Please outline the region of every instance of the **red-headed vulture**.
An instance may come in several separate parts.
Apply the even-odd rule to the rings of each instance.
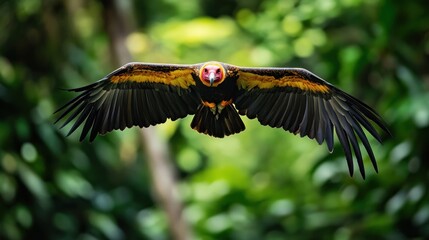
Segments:
[[[215,61],[191,65],[136,63],[126,64],[95,83],[82,87],[69,90],[80,94],[58,110],[61,114],[57,120],[67,118],[62,127],[76,119],[68,134],[72,133],[82,124],[83,128],[80,138],[81,142],[89,134],[89,140],[93,141],[97,134],[104,134],[116,129],[122,130],[134,126],[145,127],[162,123],[168,119],[175,120],[190,115],[194,115],[191,127],[201,133],[220,138],[243,131],[245,127],[240,115],[244,115],[251,119],[257,118],[261,124],[276,128],[282,128],[287,131],[314,139],[320,144],[326,142],[329,151],[333,152],[334,140],[334,130],[344,150],[350,174],[353,173],[352,151],[354,152],[362,177],[365,173],[359,141],[363,144],[376,171],[378,171],[374,155],[369,142],[364,132],[365,128],[376,140],[381,141],[381,136],[373,126],[378,126],[382,131],[389,133],[385,124],[377,113],[372,108],[305,69],[297,68],[258,68],[240,67]]]

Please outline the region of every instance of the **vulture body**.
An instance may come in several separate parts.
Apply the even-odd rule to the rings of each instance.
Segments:
[[[134,126],[144,127],[164,123],[168,118],[175,120],[190,115],[194,115],[191,127],[197,131],[215,137],[222,137],[241,132],[246,128],[239,115],[244,115],[251,119],[257,118],[261,124],[283,129],[289,132],[314,139],[320,144],[326,142],[328,149],[332,153],[334,142],[334,130],[344,150],[351,176],[353,172],[352,151],[355,154],[361,174],[365,175],[361,151],[359,145],[359,138],[366,150],[376,171],[377,166],[373,152],[364,131],[365,128],[374,138],[381,142],[381,137],[374,127],[375,124],[385,132],[390,133],[381,117],[370,107],[356,98],[344,92],[307,70],[300,68],[255,68],[241,67],[219,62],[212,61],[203,63],[190,65],[140,63],[129,63],[112,72],[102,79],[90,85],[69,90],[80,94],[56,111],[61,113],[57,121],[67,118],[61,128],[76,119],[68,134],[72,133],[82,124],[81,142],[89,133],[89,140],[93,141],[97,134],[104,134],[116,129],[122,130]]]

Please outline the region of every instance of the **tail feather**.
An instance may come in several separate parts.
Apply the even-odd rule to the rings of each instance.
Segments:
[[[229,105],[222,109],[219,113],[215,111],[213,112],[211,108],[201,104],[198,108],[192,121],[191,127],[201,133],[220,138],[243,131],[245,128],[244,124],[236,110],[233,105]]]

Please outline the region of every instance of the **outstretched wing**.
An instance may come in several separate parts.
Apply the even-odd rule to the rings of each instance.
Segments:
[[[95,83],[79,88],[68,90],[81,93],[58,110],[61,114],[56,122],[61,119],[67,118],[61,128],[68,124],[72,119],[77,119],[69,131],[68,135],[74,132],[76,128],[84,124],[80,138],[81,142],[90,131],[90,141],[94,140],[97,134],[104,134],[113,130],[135,126],[146,127],[165,122],[167,118],[174,120],[195,112],[199,103],[199,97],[193,88],[195,82],[192,76],[194,72],[194,65],[171,65],[136,63],[130,63],[121,67]]]
[[[362,142],[376,171],[378,170],[374,155],[368,140],[363,130],[365,129],[380,142],[380,136],[373,126],[373,123],[389,134],[388,129],[380,117],[374,110],[364,103],[350,95],[340,90],[307,70],[298,68],[240,68],[237,83],[241,92],[234,103],[240,114],[246,115],[250,118],[257,118],[261,124],[277,128],[282,128],[295,134],[299,133],[301,137],[307,136],[321,144],[325,141],[329,150],[333,151],[333,143],[334,129],[345,152],[350,175],[353,174],[352,150],[356,157],[360,172],[365,178],[365,172],[358,140]]]

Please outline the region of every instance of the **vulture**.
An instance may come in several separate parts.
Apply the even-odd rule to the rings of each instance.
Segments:
[[[244,131],[245,127],[240,115],[246,116],[251,119],[256,118],[261,124],[276,128],[282,128],[287,131],[314,139],[320,144],[325,142],[329,151],[333,152],[334,142],[334,130],[344,151],[350,175],[353,176],[353,151],[361,173],[365,177],[364,166],[359,141],[367,151],[376,173],[378,169],[373,151],[366,135],[365,130],[381,143],[381,136],[375,127],[390,135],[387,125],[376,112],[366,104],[305,69],[301,68],[264,68],[242,67],[215,61],[196,64],[161,64],[134,62],[126,64],[96,82],[79,88],[68,89],[79,94],[55,112],[60,115],[56,121],[66,119],[60,128],[76,119],[67,135],[73,133],[79,126],[83,125],[80,142],[89,134],[89,141],[93,141],[98,134],[104,134],[117,129],[121,130],[135,126],[144,127],[163,123],[168,119],[174,120],[194,114],[191,126],[195,131],[219,138]]]

